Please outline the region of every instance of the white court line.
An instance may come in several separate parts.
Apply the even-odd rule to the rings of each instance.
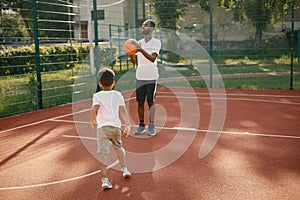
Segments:
[[[20,126],[15,127],[13,128],[0,131],[0,135],[2,133],[11,131],[27,127],[35,125],[46,122],[57,119],[58,118],[66,117],[71,115],[76,114],[82,113],[90,110],[91,109],[86,109],[84,110],[83,110],[76,112],[71,113],[59,116],[47,119],[35,122]]]
[[[68,135],[62,135],[62,137],[69,138],[84,139],[93,140],[97,140],[97,138],[93,137],[80,136]]]
[[[99,170],[86,174],[72,178],[51,182],[44,183],[31,185],[21,186],[8,187],[4,187],[0,188],[0,192],[2,190],[10,190],[25,189],[38,187],[42,187],[52,185],[64,183],[77,180],[91,176],[97,174],[101,172],[101,170]],[[119,162],[118,160],[116,161],[107,167],[107,169],[111,168],[118,164]]]
[[[35,125],[49,121],[53,121],[56,119],[68,116],[75,114],[77,114],[91,110],[89,109],[85,109],[80,111],[67,114],[43,120],[28,124],[16,127],[13,128],[0,131],[0,134],[6,132],[15,130]],[[222,99],[239,101],[252,101],[272,103],[286,104],[295,105],[300,105],[300,103],[292,102],[286,102],[274,101],[257,99],[253,99],[235,98],[228,98],[224,97],[226,98],[213,98],[214,99]],[[196,98],[194,97],[190,97],[182,96],[184,97],[174,96],[158,96],[156,97],[165,98]],[[211,98],[207,97],[197,97],[197,99],[211,99]],[[243,95],[252,96],[250,95],[256,96],[252,94],[241,94]],[[125,100],[130,100],[135,99],[135,97],[133,97]],[[163,93],[168,93],[173,94],[172,92],[160,92]],[[188,93],[181,92],[179,93],[186,94],[190,94]],[[228,94],[225,93],[220,95],[227,95],[228,97]],[[283,97],[282,95],[278,95],[278,97]],[[190,93],[193,94],[198,94],[196,93]],[[219,94],[217,93],[212,93],[213,94]],[[206,93],[209,94],[211,94],[210,93]],[[200,93],[203,94],[205,93]]]
[[[181,91],[175,92],[164,92],[160,91],[162,92],[157,92],[157,94],[186,94],[184,95],[193,94],[208,95],[212,96],[216,95],[225,96],[223,95],[230,96],[243,96],[264,97],[271,97],[282,98],[282,97],[289,98],[300,98],[300,96],[290,95],[278,95],[258,94],[249,94],[245,93],[244,95],[243,93],[237,94],[239,93],[235,94],[229,93],[229,94],[225,92],[223,93],[216,93],[196,92],[185,92]]]
[[[84,178],[97,174],[101,172],[102,171],[98,170],[93,172],[80,176],[68,179],[57,181],[45,183],[30,185],[25,186],[5,187],[0,188],[0,190],[11,190],[22,189],[46,186],[68,182]],[[88,122],[78,122],[70,120],[58,120],[56,119],[88,111],[91,109],[86,109],[84,110],[67,114],[47,119],[28,124],[20,126],[5,130],[0,131],[0,134],[6,132],[15,130],[31,126],[50,121],[66,122],[71,123],[90,123]],[[281,135],[273,134],[262,134],[258,133],[240,132],[226,131],[222,131],[222,133],[227,134],[234,134],[255,136],[270,137],[285,138],[300,139],[300,136]],[[206,132],[204,133],[209,132],[213,133],[214,132],[219,133],[219,131],[208,130],[204,130],[192,128],[182,127],[174,127],[170,128],[166,127],[156,127],[161,129],[180,130],[191,131]],[[87,139],[96,140],[96,138],[88,137],[77,136],[63,135],[63,137],[76,138],[81,137],[81,139]],[[231,100],[244,100],[259,101],[256,99],[245,99],[233,98],[229,98]],[[275,95],[259,95],[260,96],[284,97],[289,97],[291,96]],[[114,166],[119,162],[117,161],[113,162],[108,168],[112,168]],[[298,105],[298,103],[285,102],[281,102],[279,103],[293,104]],[[241,94],[240,95],[251,96],[258,96],[258,95],[248,94]],[[264,100],[260,100],[260,101],[269,102],[273,102],[275,103],[275,101]],[[134,97],[127,99],[129,100],[134,99]],[[229,94],[232,95],[239,95],[239,94]],[[292,96],[298,98],[300,98],[297,96]],[[216,95],[215,93],[211,95]],[[211,93],[206,93],[209,94]],[[161,96],[164,97],[166,96]],[[169,98],[171,97],[166,97]],[[180,97],[183,98],[185,97]],[[199,98],[201,97],[196,97]]]
[[[243,135],[256,136],[265,137],[284,138],[300,139],[300,136],[290,135],[271,134],[265,133],[255,133],[247,132],[229,131],[221,131],[222,132],[220,133],[226,134],[239,135]],[[211,130],[200,129],[188,127],[155,127],[158,129],[171,130],[190,131],[194,131],[208,133],[219,133],[221,132],[219,131]],[[95,140],[95,138],[90,137],[78,136],[64,135],[61,137],[66,137],[82,139],[90,139]],[[73,121],[65,120],[67,121],[62,120],[58,120],[61,122],[72,123],[87,123],[89,122],[79,121]],[[137,127],[137,125],[133,125],[133,127]],[[125,126],[125,124],[121,125],[124,126]]]
[[[220,100],[224,100],[241,101],[249,101],[258,102],[275,103],[281,104],[296,105],[300,105],[300,101],[299,103],[295,102],[285,102],[273,100],[256,99],[242,98],[228,98],[230,97],[221,98],[201,97],[197,97],[197,99],[209,99]],[[179,98],[190,99],[194,99],[195,97],[178,96],[161,96],[157,95],[157,97],[162,98],[174,98],[178,99]]]

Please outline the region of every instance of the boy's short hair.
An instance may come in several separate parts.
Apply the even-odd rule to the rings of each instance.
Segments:
[[[115,75],[114,71],[108,68],[105,68],[101,70],[98,73],[98,79],[101,85],[104,86],[111,86],[113,84]]]

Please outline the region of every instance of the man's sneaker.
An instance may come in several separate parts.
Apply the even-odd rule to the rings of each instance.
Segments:
[[[112,188],[112,184],[109,182],[108,178],[102,178],[102,188],[105,189],[111,189]]]
[[[148,127],[149,131],[148,129],[148,135],[151,136],[155,136],[156,135],[156,131],[154,123],[150,123]]]
[[[135,130],[134,135],[140,135],[146,132],[146,130],[145,126],[140,126]]]
[[[131,174],[126,167],[122,167],[122,169],[121,169],[123,173],[123,177],[126,178],[130,177],[131,175]]]

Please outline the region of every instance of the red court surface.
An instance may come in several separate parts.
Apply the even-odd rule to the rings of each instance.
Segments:
[[[99,162],[96,157],[96,131],[89,128],[90,107],[91,101],[82,102],[46,109],[11,117],[0,119],[0,199],[10,200],[23,199],[73,199],[125,199],[140,200],[183,199],[187,200],[212,199],[283,199],[296,200],[300,199],[300,91],[258,90],[226,90],[226,95],[220,93],[219,89],[210,90],[198,89],[193,92],[182,89],[172,90],[161,87],[157,93],[156,102],[157,106],[156,123],[158,134],[152,138],[146,135],[123,137],[124,146],[127,151],[127,165],[133,176],[127,179],[123,178],[118,164],[114,163],[116,157],[112,156],[108,174],[113,186],[111,190],[102,190],[99,166]],[[137,121],[136,106],[134,94],[124,94],[133,123],[132,132],[135,128]],[[206,156],[198,156],[205,142],[209,145],[215,144]],[[216,126],[222,130],[213,130]]]

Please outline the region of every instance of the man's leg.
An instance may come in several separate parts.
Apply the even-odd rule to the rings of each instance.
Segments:
[[[146,132],[144,120],[144,102],[138,102],[138,111],[139,123],[139,127],[135,130],[134,134],[136,135],[140,135]]]
[[[137,83],[136,88],[137,86],[136,93],[136,100],[138,104],[138,108],[137,108],[139,120],[139,127],[135,130],[134,134],[136,135],[140,135],[146,132],[145,128],[144,117],[144,104],[146,96],[146,86],[144,82],[144,81],[137,80]]]
[[[138,102],[138,114],[139,120],[140,122],[144,122],[144,102]]]
[[[153,102],[149,103],[148,101],[149,113],[149,117],[150,123],[154,123],[155,111],[155,103]]]
[[[149,110],[149,118],[150,122],[148,128],[148,135],[150,136],[154,136],[156,135],[156,131],[154,123],[155,113],[155,105],[154,101],[156,93],[157,82],[155,79],[152,83],[148,84],[147,89],[147,99]]]

